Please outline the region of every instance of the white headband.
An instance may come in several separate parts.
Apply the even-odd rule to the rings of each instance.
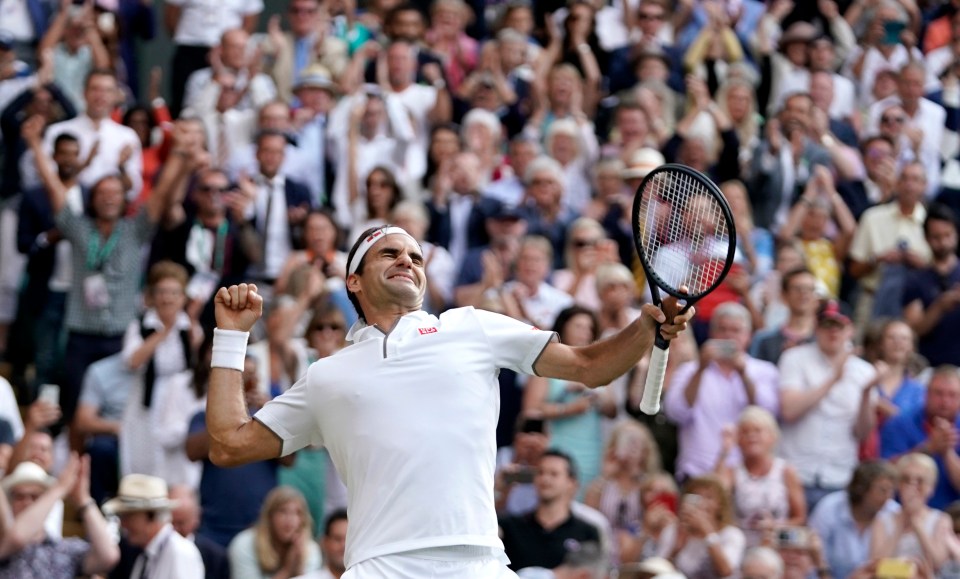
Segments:
[[[384,228],[378,229],[371,233],[360,243],[348,264],[347,271],[348,275],[356,273],[357,268],[365,255],[374,244],[386,235],[395,234],[400,234],[409,238],[419,245],[415,238],[403,229],[396,226],[390,226]]]

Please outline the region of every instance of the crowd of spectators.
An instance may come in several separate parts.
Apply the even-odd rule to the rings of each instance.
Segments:
[[[492,310],[558,333],[564,343],[583,345],[606,338],[635,319],[649,293],[631,241],[632,195],[647,172],[666,162],[684,163],[715,179],[730,204],[738,231],[736,261],[723,285],[698,305],[692,329],[672,346],[660,414],[639,413],[647,361],[602,388],[502,371],[495,496],[506,553],[522,577],[605,578],[615,569],[621,577],[959,577],[960,569],[960,282],[960,0],[486,0],[285,0],[269,15],[262,0],[62,0],[0,0],[0,577],[341,577],[347,527],[346,490],[323,448],[236,468],[222,468],[209,461],[204,405],[209,369],[215,288],[254,281],[266,299],[265,315],[252,334],[243,382],[251,414],[295,383],[311,363],[345,348],[356,314],[346,288],[346,252],[361,230],[388,222],[402,226],[423,244],[429,313],[467,306]],[[170,66],[147,69],[141,58],[163,26],[174,44]]]

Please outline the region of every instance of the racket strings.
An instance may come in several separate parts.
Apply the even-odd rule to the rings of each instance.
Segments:
[[[639,245],[654,274],[676,292],[683,285],[687,286],[689,295],[700,295],[712,288],[724,269],[730,239],[726,219],[719,201],[697,179],[686,173],[665,171],[653,176],[641,192],[638,221],[641,225]]]

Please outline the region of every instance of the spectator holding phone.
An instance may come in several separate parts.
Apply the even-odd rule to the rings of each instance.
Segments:
[[[676,540],[677,528],[677,508],[679,491],[672,476],[664,471],[650,476],[642,483],[640,494],[643,512],[642,524],[636,532],[629,536],[620,535],[619,545],[621,562],[643,561],[652,557],[665,557]]]
[[[711,472],[714,468],[721,450],[721,431],[725,425],[735,422],[747,406],[758,405],[775,413],[777,406],[778,372],[773,364],[750,357],[746,352],[751,332],[751,317],[749,311],[740,304],[729,302],[716,307],[710,323],[710,339],[700,349],[700,359],[689,362],[677,368],[663,398],[666,416],[678,424],[680,449],[676,470],[679,479]]]
[[[952,536],[953,526],[950,517],[941,511],[928,507],[927,502],[933,494],[938,476],[937,464],[928,456],[920,453],[910,453],[900,457],[895,466],[899,475],[897,489],[902,509],[897,513],[880,513],[873,523],[870,554],[872,558],[905,557],[925,562],[934,570],[938,570],[949,558],[951,549],[949,545]]]
[[[775,455],[780,433],[775,417],[768,411],[756,406],[749,406],[741,414],[735,431],[725,428],[723,450],[717,466],[717,474],[731,492],[737,524],[745,532],[749,546],[760,546],[765,531],[784,525],[798,525],[803,523],[806,517],[806,505],[802,485],[795,469],[783,459]],[[735,443],[743,459],[733,466],[728,466],[722,461]]]
[[[500,448],[497,454],[497,469],[495,475],[495,489],[494,493],[497,512],[517,515],[532,510],[536,505],[536,492],[532,484],[536,466],[549,445],[549,437],[544,420],[534,413],[519,416],[514,433],[513,445]]]
[[[729,495],[718,478],[711,476],[690,479],[687,483],[680,501],[678,530],[676,540],[670,551],[670,559],[679,570],[690,579],[701,579],[737,576],[746,544],[745,534],[734,524],[733,506]]]

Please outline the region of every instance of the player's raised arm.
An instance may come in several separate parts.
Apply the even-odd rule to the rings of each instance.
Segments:
[[[674,297],[664,299],[663,310],[651,304],[645,304],[642,308],[642,315],[613,336],[586,346],[573,347],[556,342],[548,344],[534,367],[537,375],[580,382],[592,388],[608,384],[637,364],[653,345],[656,322],[662,323],[660,333],[665,340],[671,341],[684,331],[695,313],[695,308],[691,308],[681,315],[675,315],[671,323],[667,323],[664,311],[675,313],[679,310]]]
[[[263,300],[254,284],[241,284],[219,289],[215,297],[215,315],[217,326],[214,338],[211,373],[207,399],[206,422],[210,440],[210,460],[219,466],[236,466],[252,462],[280,457],[282,447],[280,438],[267,428],[250,417],[243,395],[242,373],[249,331],[262,314]]]

